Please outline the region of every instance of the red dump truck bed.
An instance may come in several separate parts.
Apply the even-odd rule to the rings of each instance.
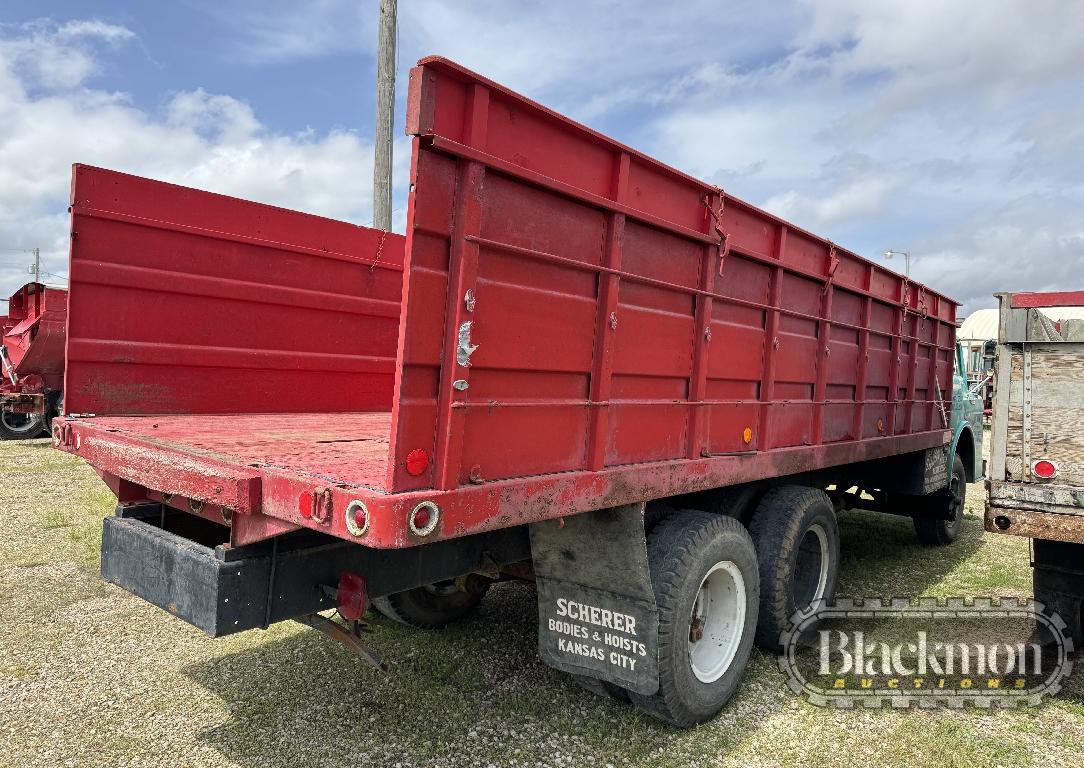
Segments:
[[[48,418],[54,414],[61,390],[64,370],[67,290],[38,283],[28,283],[12,294],[7,303],[7,316],[0,316],[0,439],[17,439],[36,436],[42,433]]]
[[[14,372],[18,376],[38,375],[55,389],[60,387],[64,364],[65,330],[67,299],[67,290],[38,283],[28,283],[12,294],[7,303],[7,316],[0,316],[0,338]]]
[[[410,74],[407,128],[413,139],[407,237],[84,166],[74,167],[65,416],[54,423],[55,445],[89,460],[124,500],[151,499],[229,524],[234,546],[303,526],[377,548],[398,548],[638,501],[927,449],[947,442],[943,412],[950,399],[956,302],[598,134],[443,59],[425,59]]]

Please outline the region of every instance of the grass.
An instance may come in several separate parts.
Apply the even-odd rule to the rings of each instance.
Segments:
[[[275,766],[299,765],[444,766],[807,766],[936,764],[943,767],[1084,765],[1084,692],[1076,678],[1056,701],[1020,712],[833,710],[812,707],[789,692],[773,656],[755,650],[744,684],[733,701],[714,721],[692,731],[676,731],[625,706],[583,692],[573,681],[541,664],[536,655],[536,606],[531,588],[511,583],[492,590],[476,617],[440,633],[419,633],[376,619],[369,640],[395,667],[382,676],[320,634],[291,623],[214,640],[97,578],[101,518],[112,513],[113,498],[89,468],[43,443],[0,443],[0,713],[0,765]],[[982,532],[980,486],[972,486],[963,536],[952,548],[919,547],[908,520],[856,511],[842,514],[843,552],[841,596],[1014,596],[1030,594],[1027,540]]]

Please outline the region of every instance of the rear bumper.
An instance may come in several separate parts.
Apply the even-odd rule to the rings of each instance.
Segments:
[[[270,555],[227,560],[212,548],[178,532],[182,527],[203,528],[211,525],[179,512],[163,512],[163,508],[147,505],[133,508],[122,516],[107,518],[103,525],[101,572],[102,578],[167,611],[213,636],[217,636],[265,625],[271,559]]]
[[[1047,511],[1017,507],[999,506],[987,503],[985,514],[985,529],[992,533],[1008,534],[1031,538],[1084,544],[1084,517],[1080,513]]]
[[[299,617],[335,607],[333,592],[344,570],[362,576],[369,599],[470,573],[525,560],[531,556],[526,528],[520,527],[412,548],[381,552],[311,531],[298,531],[264,542],[234,549],[218,542],[229,536],[225,527],[154,503],[119,507],[117,516],[103,521],[101,577],[216,637]]]
[[[1030,483],[997,481],[990,479],[987,483],[987,501],[985,515],[985,527],[987,531],[1056,541],[1084,543],[1084,488],[1056,483]]]

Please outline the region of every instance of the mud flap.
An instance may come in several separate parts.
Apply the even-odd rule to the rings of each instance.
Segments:
[[[560,520],[530,525],[530,540],[536,578],[539,610],[539,653],[545,664],[562,671],[604,680],[644,695],[653,695],[659,688],[658,641],[658,614],[650,579],[644,525],[644,505],[640,503],[586,513]]]

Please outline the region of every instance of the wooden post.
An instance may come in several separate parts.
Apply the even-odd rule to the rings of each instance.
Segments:
[[[380,0],[379,35],[379,45],[377,55],[377,86],[376,127],[374,154],[373,227],[384,230],[391,230],[392,194],[392,183],[391,178],[392,166],[395,95],[396,23],[397,0]]]

